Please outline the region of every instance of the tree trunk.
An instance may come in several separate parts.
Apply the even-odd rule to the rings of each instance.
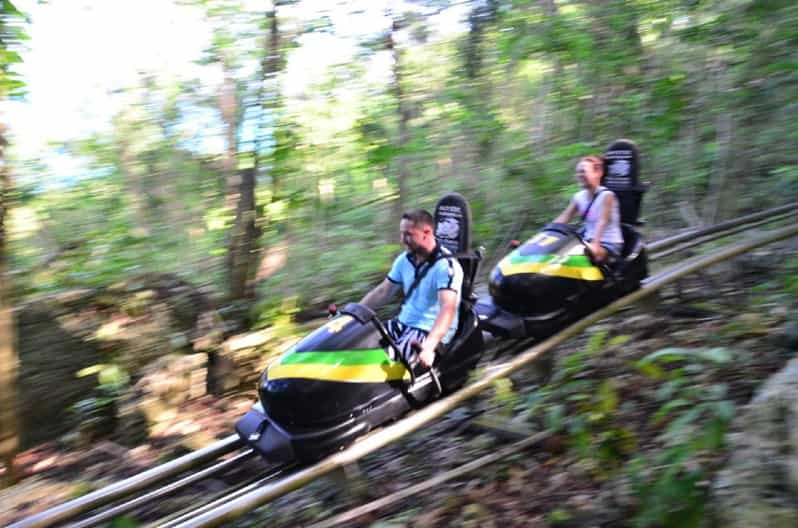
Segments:
[[[495,20],[499,8],[497,0],[481,0],[475,2],[468,17],[469,32],[466,39],[465,60],[465,65],[466,77],[472,82],[481,79],[483,72],[483,61],[484,55],[483,44],[487,26]]]
[[[258,125],[259,129],[255,142],[254,164],[257,172],[260,165],[260,156],[264,143],[264,138],[267,134],[266,123],[277,123],[275,114],[280,107],[281,100],[277,74],[282,70],[283,63],[280,50],[281,42],[276,6],[266,13],[267,25],[269,32],[264,42],[263,57],[261,63],[261,82],[257,102],[262,111],[262,118]],[[277,184],[276,175],[272,174],[272,187],[275,195]],[[276,125],[272,125],[272,136],[276,142],[276,136],[273,132]],[[274,150],[278,147],[275,143]]]
[[[704,212],[704,217],[707,224],[715,223],[724,217],[727,204],[726,196],[729,184],[727,180],[729,159],[731,155],[731,149],[733,133],[733,110],[722,102],[729,86],[727,70],[726,65],[720,60],[713,68],[715,83],[715,104],[717,109],[716,130],[716,139],[717,147],[715,159],[711,171],[710,180],[708,190],[707,201]]]
[[[253,296],[252,283],[257,267],[257,258],[256,245],[258,234],[256,223],[255,188],[255,172],[254,167],[240,171],[241,182],[234,226],[232,232],[229,253],[230,292],[231,300],[252,300]]]
[[[237,137],[237,113],[238,105],[236,89],[236,83],[227,60],[223,56],[222,61],[224,77],[219,96],[219,107],[224,127],[225,141],[226,146],[223,161],[223,167],[225,182],[225,207],[229,210],[235,210],[237,202],[241,179],[240,175],[237,169],[238,152]]]
[[[547,148],[549,137],[556,139],[556,132],[550,131],[550,121],[554,121],[551,116],[552,110],[549,99],[556,80],[563,73],[559,56],[555,53],[551,57],[553,72],[545,74],[541,81],[536,100],[533,104],[533,122],[530,128],[532,132],[531,138],[537,157],[542,159],[549,152]],[[544,23],[547,24],[547,29],[553,24],[553,20],[559,15],[558,8],[554,0],[542,0],[540,3],[544,13]]]
[[[228,250],[226,262],[229,297],[231,301],[244,300],[245,283],[241,278],[246,276],[240,271],[245,264],[241,261],[245,243],[242,239],[246,230],[242,220],[247,216],[242,209],[242,173],[238,169],[237,116],[238,105],[235,80],[227,58],[222,55],[221,60],[224,78],[218,98],[219,108],[223,123],[225,139],[225,151],[223,159],[223,170],[225,185],[225,193],[224,206],[226,212],[234,214],[234,222],[228,235]]]
[[[258,225],[256,197],[256,186],[260,166],[260,158],[265,132],[264,122],[276,123],[274,118],[280,104],[280,93],[277,79],[282,67],[279,26],[275,5],[266,15],[269,31],[264,44],[264,51],[261,67],[262,78],[258,95],[258,102],[261,106],[263,115],[254,144],[254,168],[237,171],[238,177],[238,187],[234,189],[236,204],[235,222],[231,233],[228,257],[230,299],[250,301],[255,300],[255,280],[259,264],[258,240],[260,236]],[[273,175],[272,182],[272,197],[277,193],[277,180]],[[235,139],[228,129],[228,142]],[[272,125],[272,135],[275,136],[275,125]],[[228,155],[236,154],[228,149]],[[234,109],[231,115],[235,115]]]
[[[542,159],[547,153],[547,146],[549,134],[549,127],[550,109],[548,100],[553,84],[553,73],[546,73],[541,81],[536,99],[532,105],[534,109],[532,117],[532,123],[530,127],[531,135],[531,139],[536,156]],[[554,57],[554,68],[559,69],[558,62],[558,58]]]
[[[148,205],[148,193],[144,181],[144,177],[137,170],[135,157],[131,150],[131,147],[126,137],[120,137],[120,166],[125,179],[128,183],[132,198],[132,204],[137,233],[139,236],[149,236],[153,230],[149,220]]]
[[[471,174],[473,179],[468,184],[476,189],[483,179],[478,173],[488,164],[494,149],[496,136],[486,131],[485,127],[494,127],[492,105],[494,97],[491,77],[485,73],[485,36],[490,25],[495,21],[498,11],[498,3],[494,0],[480,0],[474,3],[468,18],[469,30],[466,40],[465,59],[464,65],[467,81],[469,105],[475,117],[467,128],[468,142],[476,147],[472,151],[473,167],[465,172]]]
[[[403,54],[396,41],[396,35],[401,28],[401,22],[397,19],[393,19],[388,39],[387,47],[391,51],[393,62],[393,87],[397,105],[398,127],[398,142],[397,146],[400,153],[397,160],[398,168],[397,180],[398,188],[398,199],[395,205],[395,218],[398,220],[404,210],[407,197],[407,191],[406,187],[409,179],[409,160],[405,151],[409,143],[410,138],[409,123],[411,115],[410,106],[403,85]]]
[[[186,208],[182,207],[180,195],[177,191],[175,183],[177,175],[173,171],[170,158],[170,153],[176,140],[170,133],[170,124],[167,117],[170,113],[168,105],[160,105],[154,96],[159,91],[155,76],[149,75],[143,79],[144,95],[144,104],[151,109],[157,109],[154,119],[160,130],[163,141],[154,149],[146,153],[146,162],[149,167],[148,174],[152,193],[157,203],[156,210],[159,218],[166,218],[168,226],[174,229],[180,229],[192,220],[184,215]]]
[[[13,464],[14,457],[19,447],[19,441],[17,423],[17,386],[18,362],[9,283],[7,274],[6,245],[6,231],[5,222],[9,205],[11,183],[9,173],[4,158],[6,142],[5,137],[5,126],[0,122],[0,459],[6,467],[5,481],[10,485],[16,479]]]

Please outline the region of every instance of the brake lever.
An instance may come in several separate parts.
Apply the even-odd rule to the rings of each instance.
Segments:
[[[433,367],[429,367],[429,372],[435,384],[437,391],[437,395],[441,395],[443,393],[442,386],[440,382],[439,378],[435,371]]]
[[[441,395],[443,391],[439,378],[434,369],[432,365],[428,366],[428,370],[435,385],[437,390],[437,395]],[[416,359],[416,362],[420,362],[419,355],[421,349],[421,345],[418,341],[413,341],[410,345],[411,350],[413,351]]]
[[[611,275],[611,271],[605,262],[597,262],[595,256],[592,251],[588,242],[577,233],[577,238],[583,246],[584,252],[591,264],[595,266],[600,269],[605,278],[609,278]]]
[[[413,366],[409,360],[401,353],[397,347],[394,347],[398,356],[399,356],[401,362],[410,375],[410,384],[412,387],[416,382],[416,376],[414,372]]]

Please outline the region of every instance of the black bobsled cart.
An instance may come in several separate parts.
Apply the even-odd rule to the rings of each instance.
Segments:
[[[489,296],[480,297],[476,305],[481,328],[498,337],[542,339],[556,333],[567,325],[600,307],[638,288],[648,273],[645,245],[638,231],[640,206],[646,187],[639,183],[639,154],[636,146],[631,141],[620,139],[611,144],[605,154],[605,168],[602,185],[613,191],[618,198],[624,242],[620,258],[613,262],[597,265],[590,259],[578,228],[570,225],[555,223],[547,224],[543,230],[505,256],[492,271],[489,277]]]
[[[248,413],[237,422],[236,430],[241,439],[269,461],[275,463],[312,461],[346,446],[375,427],[398,418],[408,411],[462,385],[482,354],[483,338],[478,326],[471,291],[480,256],[471,250],[471,215],[468,203],[459,194],[448,194],[439,201],[435,210],[435,230],[439,243],[449,249],[462,265],[464,273],[458,329],[452,342],[439,353],[432,369],[426,369],[416,361],[393,354],[391,341],[382,322],[370,308],[356,303],[349,303],[324,325],[310,334],[272,363],[261,376],[258,385],[259,400]]]

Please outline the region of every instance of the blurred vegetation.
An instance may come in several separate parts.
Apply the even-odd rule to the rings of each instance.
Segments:
[[[577,456],[596,482],[627,482],[636,500],[628,525],[639,527],[662,526],[701,527],[709,492],[708,485],[725,448],[725,435],[736,410],[736,404],[730,393],[729,374],[750,361],[741,353],[729,348],[667,348],[654,351],[627,364],[634,370],[634,374],[608,376],[600,367],[607,357],[616,355],[630,336],[620,335],[608,340],[606,330],[600,330],[593,333],[583,349],[564,358],[549,383],[529,395],[523,405],[529,418],[562,438],[566,447]],[[555,510],[551,514],[551,521],[567,520],[568,512]],[[635,385],[634,396],[622,396],[624,385]]]
[[[173,273],[216,297],[221,313],[258,327],[272,326],[279,337],[297,332],[296,321],[322,314],[327,304],[357,300],[384,275],[399,248],[396,222],[403,207],[432,206],[444,192],[457,191],[469,198],[474,214],[474,246],[484,245],[489,258],[504,251],[508,240],[528,235],[562,209],[574,189],[573,166],[580,155],[602,152],[616,137],[632,138],[642,151],[642,179],[652,185],[643,203],[648,233],[718,220],[798,199],[798,53],[798,4],[781,0],[605,0],[409,0],[391,3],[378,25],[363,16],[369,0],[329,3],[306,0],[273,0],[257,11],[244,0],[179,0],[183,8],[201,11],[211,30],[210,45],[196,60],[204,74],[193,79],[142,71],[137,84],[119,87],[113,96],[124,101],[108,133],[61,142],[35,157],[21,158],[0,121],[0,148],[8,138],[11,148],[0,151],[0,265],[7,256],[14,302],[73,288],[109,286],[141,272]],[[557,432],[600,481],[628,473],[638,502],[636,526],[695,526],[705,504],[708,451],[719,451],[735,408],[725,386],[710,376],[735,360],[729,349],[663,349],[631,365],[654,388],[648,429],[630,427],[621,386],[611,378],[595,377],[589,367],[605,348],[629,339],[596,332],[584,350],[567,357],[548,384],[522,403],[547,428]],[[100,376],[98,389],[72,408],[87,423],[103,421],[130,378],[115,365],[99,365],[80,374]],[[25,40],[21,24],[6,25],[6,14],[22,19],[8,0],[0,0],[0,98],[20,97],[24,84],[12,67],[25,53],[5,44]],[[305,47],[341,40],[355,43],[348,58],[327,67],[298,88],[289,75]],[[493,401],[508,415],[522,405],[508,379],[495,384]],[[464,13],[459,32],[441,32],[439,16],[454,8]],[[798,261],[791,260],[781,287],[794,296],[798,290]],[[733,320],[724,331],[738,336],[758,331],[757,321]],[[79,163],[80,174],[64,175],[54,168],[53,157]],[[551,511],[550,521],[567,520],[567,510]]]
[[[713,221],[796,198],[798,119],[796,50],[798,7],[791,2],[576,1],[422,0],[392,3],[379,25],[353,30],[364,23],[365,6],[358,2],[308,8],[308,2],[279,0],[256,12],[244,1],[191,0],[180,3],[187,9],[201,10],[211,29],[210,47],[196,60],[208,74],[200,79],[142,73],[138,85],[121,87],[116,95],[126,101],[109,134],[72,140],[32,159],[11,158],[15,180],[9,252],[17,299],[74,287],[106,285],[139,271],[172,272],[208,289],[222,299],[248,307],[251,322],[269,324],[289,297],[296,314],[318,314],[327,303],[355,300],[380,279],[397,250],[396,219],[401,207],[432,206],[444,191],[459,191],[472,202],[476,245],[485,245],[489,255],[501,252],[507,239],[526,235],[560,211],[574,187],[572,169],[577,156],[601,151],[618,136],[633,139],[642,151],[642,179],[652,184],[643,206],[651,230]],[[300,87],[287,83],[291,65],[305,46],[338,39],[355,41],[349,60],[333,64]],[[47,160],[54,152],[78,160],[83,174],[64,180]],[[439,15],[453,8],[462,13],[460,31],[440,32]],[[251,189],[242,175],[255,170]]]
[[[15,477],[14,465],[9,461],[19,444],[16,415],[14,408],[16,397],[14,389],[17,369],[15,342],[15,331],[12,311],[13,303],[11,298],[12,290],[7,279],[8,263],[7,249],[8,245],[8,216],[13,188],[11,175],[7,158],[7,124],[0,106],[0,458],[7,469],[1,482],[13,481]],[[8,0],[0,0],[0,105],[9,98],[18,97],[24,93],[24,83],[12,67],[22,61],[18,50],[21,43],[28,38],[23,25],[24,15]]]

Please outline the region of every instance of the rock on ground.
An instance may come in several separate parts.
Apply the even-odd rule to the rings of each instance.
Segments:
[[[729,528],[761,526],[771,528],[792,528],[798,525],[798,359],[792,359],[783,370],[769,380],[746,408],[738,423],[740,431],[729,436],[729,450],[732,454],[728,463],[719,473],[713,485],[713,498],[712,507],[717,525]]]

